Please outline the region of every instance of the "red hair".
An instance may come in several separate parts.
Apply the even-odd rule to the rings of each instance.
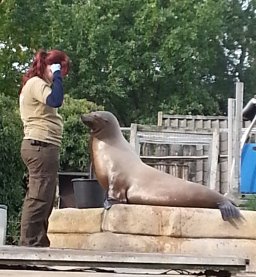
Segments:
[[[70,61],[68,56],[62,51],[54,49],[47,52],[45,50],[41,49],[36,53],[33,61],[32,64],[26,73],[23,75],[22,80],[22,84],[20,90],[20,92],[22,88],[31,77],[37,76],[43,79],[44,79],[44,75],[47,65],[51,65],[52,64],[57,63],[61,64],[61,72],[62,76],[66,76],[68,74],[70,66]]]

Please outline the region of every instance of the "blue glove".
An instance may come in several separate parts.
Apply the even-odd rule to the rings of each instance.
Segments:
[[[54,71],[55,72],[61,69],[61,65],[59,64],[52,64],[50,67],[51,70],[54,75]]]

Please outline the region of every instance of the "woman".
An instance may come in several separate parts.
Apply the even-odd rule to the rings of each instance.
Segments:
[[[25,246],[29,246],[50,247],[50,242],[47,236],[48,220],[53,207],[57,182],[57,174],[59,166],[59,157],[63,126],[63,122],[61,117],[57,112],[57,108],[62,105],[64,96],[63,89],[62,78],[68,74],[69,68],[69,58],[64,52],[57,50],[46,51],[40,50],[35,56],[34,60],[29,70],[23,77],[20,92],[20,113],[24,128],[24,136],[21,147],[21,156],[28,169],[29,179],[27,190],[23,205],[21,221],[21,228],[20,245]]]

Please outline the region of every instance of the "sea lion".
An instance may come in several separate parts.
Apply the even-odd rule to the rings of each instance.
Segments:
[[[241,218],[240,210],[235,206],[233,202],[219,193],[210,189],[205,186],[182,179],[161,171],[149,166],[142,161],[122,134],[118,120],[112,113],[105,111],[97,111],[86,115],[81,116],[81,121],[91,129],[91,140],[92,162],[97,179],[100,184],[107,192],[107,198],[104,204],[105,208],[110,208],[112,204],[119,203],[136,204],[179,207],[219,208],[220,209],[223,220],[231,220]]]

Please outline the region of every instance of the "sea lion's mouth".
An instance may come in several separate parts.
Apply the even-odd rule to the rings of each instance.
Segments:
[[[91,128],[93,123],[93,117],[90,115],[81,115],[81,119],[84,124]]]
[[[107,112],[92,112],[90,113],[81,115],[81,119],[84,124],[92,130],[90,131],[94,133],[99,133],[101,130],[106,128],[106,126],[109,122],[108,118],[104,117],[104,114]]]

